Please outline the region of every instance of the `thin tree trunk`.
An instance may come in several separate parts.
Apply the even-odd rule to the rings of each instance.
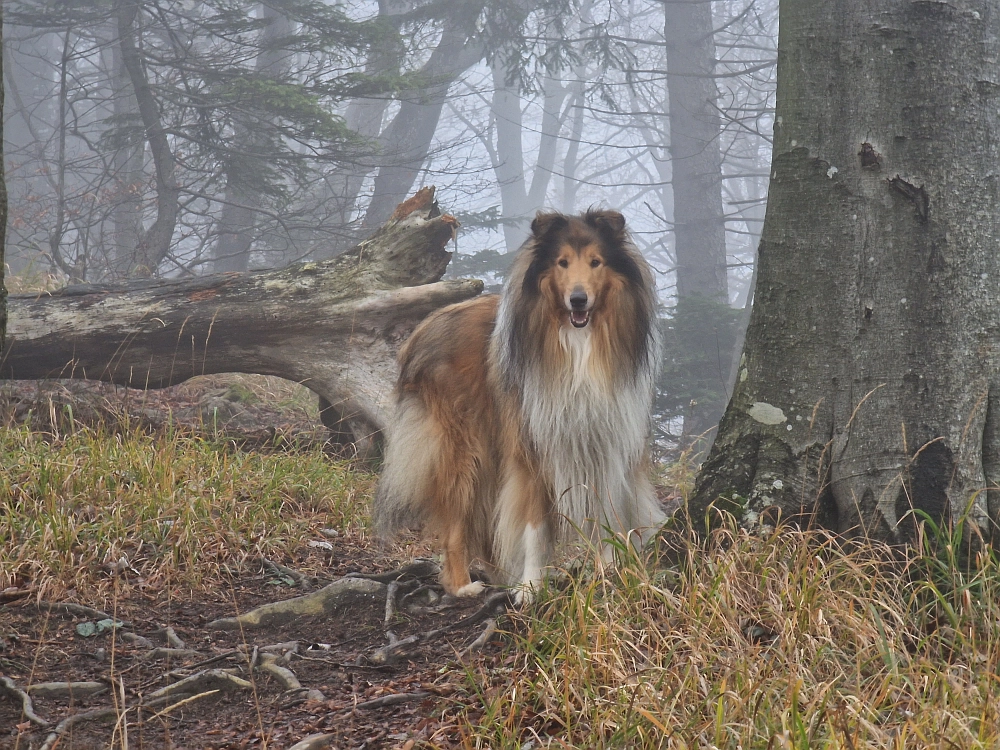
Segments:
[[[543,116],[538,157],[531,172],[530,189],[526,178],[523,139],[522,103],[519,88],[507,81],[511,71],[500,54],[494,58],[492,69],[494,91],[492,105],[492,115],[496,133],[496,147],[493,155],[493,167],[500,188],[504,237],[508,252],[516,250],[528,236],[534,212],[543,208],[547,188],[551,178],[556,154],[557,138],[563,119],[561,109],[566,93],[554,79],[546,79],[544,86]]]
[[[715,51],[711,3],[686,0],[665,0],[664,4],[669,110],[669,153],[671,158],[678,300],[698,296],[728,304],[725,229],[722,206],[720,133],[721,123],[716,106],[718,95],[714,77]]]
[[[683,428],[684,442],[693,444],[697,452],[706,451],[724,410],[730,383],[726,382],[735,352],[723,346],[728,337],[713,326],[718,318],[706,301],[728,306],[728,289],[725,228],[722,201],[721,121],[716,103],[714,27],[711,2],[692,2],[688,0],[665,0],[664,5],[669,111],[669,135],[670,177],[673,202],[677,302],[675,316],[690,318],[677,328],[700,332],[684,343],[692,372],[699,381],[697,389],[721,395],[693,400],[685,414]]]
[[[4,261],[6,245],[8,205],[8,201],[3,153],[3,133],[5,94],[4,87],[3,55],[0,54],[0,349],[4,346],[7,327],[7,293],[4,281],[5,266]],[[3,48],[3,11],[2,4],[0,4],[0,53]]]
[[[235,175],[231,173],[227,178],[226,199],[222,207],[219,224],[220,232],[215,251],[214,271],[218,272],[245,271],[249,268],[250,252],[254,240],[255,212],[261,205],[261,197],[258,191],[243,182],[241,172],[237,171]],[[276,44],[290,33],[291,25],[286,17],[266,4],[261,4],[261,17],[269,22],[260,35],[260,46],[255,65],[257,73],[275,79],[280,79],[287,74],[292,57],[290,52],[276,48]],[[240,150],[254,154],[262,147],[261,139],[254,130],[245,123],[237,122],[235,140]],[[247,109],[252,110],[254,105],[248,102]]]
[[[435,308],[470,297],[482,291],[482,282],[470,279],[438,282],[450,259],[447,247],[458,225],[452,217],[440,215],[430,187],[400,206],[389,222],[362,244],[333,260],[250,274],[220,274],[188,280],[148,281],[123,285],[76,285],[46,296],[22,295],[11,297],[10,343],[0,364],[0,377],[23,379],[70,377],[98,379],[139,388],[160,388],[201,374],[239,372],[274,375],[305,384],[323,399],[325,417],[340,439],[353,441],[368,456],[376,445],[395,377],[395,351],[418,321]]]
[[[141,120],[133,87],[124,65],[120,40],[116,34],[111,46],[113,113],[117,128],[128,128],[128,141],[120,144],[113,157],[115,188],[115,204],[112,210],[113,240],[111,263],[112,276],[116,279],[127,279],[131,271],[143,262],[136,258],[143,230],[141,190],[145,182],[144,167],[144,141],[134,139],[131,131]]]
[[[979,529],[989,538],[1000,515],[1000,417],[1000,309],[995,300],[1000,273],[1000,185],[993,175],[1000,138],[1000,13],[986,0],[955,5],[894,0],[781,0],[776,124],[768,208],[760,248],[756,296],[736,389],[690,505],[699,522],[714,501],[751,523],[777,515],[816,514],[820,522],[877,538],[908,538],[916,509],[939,521],[968,516],[967,534]]]
[[[379,139],[382,158],[386,161],[375,176],[372,199],[365,214],[364,227],[376,227],[385,221],[399,202],[411,191],[421,168],[428,155],[448,90],[459,75],[481,59],[485,51],[482,41],[467,30],[471,24],[466,16],[476,17],[479,4],[470,4],[468,8],[447,23],[440,41],[421,72],[436,82],[425,89],[411,93],[402,101],[399,111]]]
[[[154,275],[160,263],[168,254],[178,214],[180,189],[175,176],[175,160],[165,131],[161,122],[159,109],[150,88],[137,45],[136,25],[139,17],[139,0],[118,0],[116,11],[123,64],[130,78],[149,145],[156,175],[157,211],[155,222],[142,234],[136,254],[136,263],[129,275],[148,277]]]
[[[327,182],[335,208],[338,225],[347,229],[353,222],[358,198],[366,177],[372,170],[374,159],[362,159],[357,163],[343,165]],[[382,129],[382,123],[390,101],[388,95],[372,99],[362,98],[353,99],[348,106],[345,116],[346,125],[361,137],[375,144]],[[370,50],[365,68],[365,76],[398,75],[404,59],[405,49],[397,29],[391,41],[387,39]],[[387,26],[395,26],[394,18],[406,9],[403,5],[379,0],[379,21]],[[342,247],[332,247],[330,256],[337,254]]]

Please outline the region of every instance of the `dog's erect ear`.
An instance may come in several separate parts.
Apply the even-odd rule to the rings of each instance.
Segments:
[[[624,217],[620,212],[611,210],[592,210],[587,211],[585,217],[585,221],[589,224],[603,233],[615,236],[619,235],[624,231],[626,222]]]
[[[532,222],[531,227],[532,234],[539,240],[549,233],[565,226],[568,222],[567,217],[559,213],[548,213],[538,212]]]

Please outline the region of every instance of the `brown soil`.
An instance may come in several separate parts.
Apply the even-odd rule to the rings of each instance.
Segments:
[[[263,603],[299,596],[306,591],[259,565],[241,572],[215,591],[144,591],[123,576],[120,591],[108,613],[127,624],[122,630],[83,638],[75,626],[95,618],[39,612],[19,590],[0,591],[0,673],[21,688],[44,682],[97,681],[109,686],[104,693],[88,697],[34,699],[35,712],[51,726],[42,729],[26,719],[18,699],[0,689],[0,748],[38,749],[58,722],[77,713],[118,704],[128,709],[117,723],[114,717],[77,724],[54,745],[62,750],[100,748],[288,748],[312,733],[331,733],[330,748],[463,747],[458,716],[479,711],[475,688],[465,675],[500,659],[499,638],[471,657],[460,652],[483,632],[483,622],[457,627],[413,649],[395,664],[372,664],[371,655],[390,641],[450,625],[481,607],[483,597],[467,602],[440,598],[440,589],[426,587],[414,607],[402,609],[385,629],[385,600],[354,608],[339,617],[303,617],[284,627],[228,632],[207,629],[209,621],[247,611]],[[65,418],[67,402],[73,406],[73,420],[90,410],[95,416],[131,414],[153,426],[181,413],[204,423],[204,403],[225,397],[226,381],[206,379],[201,392],[188,386],[145,393],[64,381],[41,389],[36,383],[6,387],[8,407],[25,421],[48,417],[50,425]],[[419,549],[413,544],[384,554],[361,539],[334,538],[335,553],[313,548],[296,560],[279,562],[312,575],[310,591],[349,572],[373,573],[397,568]],[[299,406],[273,407],[263,401],[239,408],[240,423],[227,419],[228,427],[250,440],[267,440],[273,449],[275,435],[308,440],[322,439],[315,411]],[[150,708],[140,708],[143,698],[183,676],[208,668],[223,668],[253,683],[252,689],[237,689],[201,696],[172,708],[181,698]],[[322,691],[325,700],[305,700],[246,662],[256,649],[293,640],[299,645],[287,664],[305,688]],[[170,660],[149,658],[150,647],[127,642],[121,634],[134,632],[162,648],[167,625],[199,656]],[[358,705],[390,694],[427,694],[371,709]],[[227,652],[231,655],[209,666],[192,666]]]

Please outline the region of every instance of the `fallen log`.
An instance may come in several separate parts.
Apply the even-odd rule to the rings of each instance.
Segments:
[[[454,218],[440,213],[431,188],[425,188],[399,206],[391,218],[366,241],[332,260],[299,264],[275,271],[220,274],[187,279],[132,282],[124,285],[78,284],[44,295],[12,295],[9,299],[8,344],[0,364],[0,379],[92,378],[137,388],[162,388],[198,375],[232,372],[272,375],[302,383],[320,396],[321,415],[336,442],[354,443],[361,455],[369,455],[376,447],[396,370],[395,351],[418,321],[436,308],[480,294],[483,282],[476,280],[439,281],[452,255],[446,249],[458,225]]]

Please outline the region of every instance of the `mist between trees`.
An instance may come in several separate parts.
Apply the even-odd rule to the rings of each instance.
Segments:
[[[463,225],[450,274],[478,276],[497,286],[536,209],[574,212],[599,204],[625,212],[636,242],[658,272],[667,350],[657,407],[660,436],[668,443],[712,429],[726,405],[752,290],[754,254],[764,214],[772,131],[777,8],[772,0],[689,2],[561,0],[384,0],[377,2],[190,0],[30,1],[5,4],[5,153],[10,194],[9,267],[29,284],[113,281],[136,277],[178,277],[279,266],[335,256],[378,226],[418,186],[433,184],[442,203]]]

